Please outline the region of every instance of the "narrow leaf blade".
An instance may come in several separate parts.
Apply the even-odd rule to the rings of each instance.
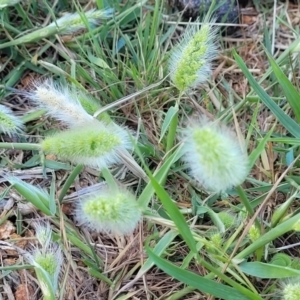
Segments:
[[[292,118],[285,114],[285,113],[270,97],[262,88],[256,81],[248,69],[240,56],[234,50],[234,56],[236,61],[238,65],[241,69],[248,80],[250,84],[262,101],[273,113],[277,118],[282,125],[294,136],[299,138],[300,136],[300,127]]]

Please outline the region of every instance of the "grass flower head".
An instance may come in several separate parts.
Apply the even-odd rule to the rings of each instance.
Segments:
[[[43,294],[43,299],[48,300],[55,299],[55,294],[57,290],[59,277],[60,272],[63,261],[63,255],[61,249],[59,245],[51,241],[52,232],[49,222],[34,222],[33,224],[39,244],[31,248],[31,253],[27,252],[26,257],[29,262],[34,268],[41,289]]]
[[[51,243],[47,249],[40,249],[36,248],[34,251],[32,256],[30,256],[29,262],[34,266],[37,277],[45,299],[53,299],[51,295],[55,294],[57,290],[59,277],[60,272],[63,261],[63,257],[62,252],[60,248],[57,244]]]
[[[248,173],[248,161],[246,153],[241,147],[235,135],[226,127],[218,123],[209,121],[206,118],[192,123],[183,131],[184,155],[184,159],[191,171],[191,175],[201,183],[206,189],[217,192],[227,191],[227,189],[240,184],[244,181]]]
[[[132,148],[132,146],[129,134],[126,130],[114,124],[105,125],[99,121],[95,120],[93,122],[86,124],[61,132],[57,133],[52,136],[46,137],[41,143],[42,151],[47,154],[54,154],[60,159],[69,161],[75,164],[81,164],[92,167],[102,168],[120,162],[120,157],[118,153]]]
[[[32,101],[40,107],[47,109],[47,114],[53,118],[60,120],[71,126],[75,126],[81,123],[93,122],[93,117],[87,113],[80,103],[76,96],[69,91],[68,88],[62,88],[61,86],[50,79],[48,79],[41,83],[35,83],[35,88],[29,95],[30,100]]]
[[[300,299],[300,284],[299,277],[296,277],[284,282],[281,282],[282,287],[280,289],[281,299],[284,300],[296,300]]]
[[[215,59],[217,53],[216,40],[216,29],[213,29],[211,24],[205,22],[200,28],[196,25],[189,25],[182,40],[175,48],[172,52],[169,62],[169,68],[171,79],[175,86],[181,91],[185,91],[197,85],[205,82],[210,77],[212,65],[212,60]]]
[[[105,232],[121,234],[123,235],[132,233],[141,219],[141,211],[135,198],[131,193],[126,190],[106,188],[97,193],[99,194],[92,195],[86,199],[79,199],[77,206],[77,218],[81,223],[90,228],[99,232]]]
[[[40,222],[35,222],[34,225],[36,233],[36,237],[41,247],[42,245],[43,249],[45,249],[49,248],[49,246],[51,243],[52,236],[52,232],[51,227],[49,222],[42,223]]]
[[[23,128],[23,124],[21,120],[18,117],[14,116],[13,112],[7,107],[3,105],[0,105],[0,132],[2,132],[11,136],[17,133],[21,132],[22,128]]]

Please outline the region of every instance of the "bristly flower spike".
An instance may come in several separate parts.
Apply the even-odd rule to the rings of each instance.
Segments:
[[[50,79],[48,79],[41,83],[35,82],[35,87],[33,91],[27,94],[30,100],[32,101],[41,108],[45,108],[47,110],[47,114],[53,118],[60,120],[64,122],[70,126],[74,126],[81,123],[85,124],[93,121],[93,117],[86,112],[82,106],[74,93],[70,93],[69,89],[66,87],[62,87],[57,83]]]
[[[32,255],[28,256],[28,260],[34,267],[39,283],[45,299],[56,299],[52,297],[56,293],[58,285],[59,275],[63,261],[63,255],[61,250],[58,244],[51,243],[47,249],[43,249],[35,248]]]
[[[281,285],[279,293],[280,293],[282,297],[279,299],[286,300],[296,300],[300,299],[300,279],[299,277],[295,277],[285,281],[286,282],[281,282]]]
[[[203,185],[207,189],[216,192],[221,192],[240,184],[245,180],[248,173],[248,161],[246,152],[241,147],[235,135],[225,126],[217,122],[210,121],[205,118],[192,121],[189,126],[183,130],[183,135],[182,137],[184,145],[183,149],[184,153],[184,159],[191,171],[191,175]]]
[[[52,233],[51,228],[49,222],[35,222],[34,226],[36,230],[36,236],[39,242],[39,246],[33,246],[31,255],[29,252],[26,255],[27,259],[33,266],[35,270],[38,281],[43,294],[43,299],[47,300],[51,300],[56,299],[55,296],[58,286],[59,276],[61,268],[63,261],[63,255],[60,246],[52,241]]]
[[[69,161],[75,164],[82,164],[87,166],[100,168],[107,167],[113,164],[120,162],[120,155],[117,153],[121,153],[132,148],[131,140],[128,132],[123,128],[112,123],[107,125],[97,120],[92,121],[94,122],[87,123],[62,132],[57,133],[52,136],[46,137],[41,143],[41,149],[46,154],[54,154],[60,159]]]
[[[51,243],[52,237],[52,232],[51,227],[49,222],[34,222],[33,226],[34,225],[36,233],[36,237],[41,247],[46,250],[48,249]]]
[[[128,190],[107,188],[100,190],[97,194],[91,195],[85,199],[80,199],[77,203],[76,215],[79,223],[89,228],[98,232],[106,232],[116,234],[124,235],[132,233],[138,224],[141,218],[141,210],[134,196]]]
[[[217,30],[208,22],[204,22],[204,23],[199,30],[199,25],[190,24],[185,31],[183,38],[171,53],[169,61],[169,68],[170,76],[172,81],[179,91],[183,92],[200,84],[202,84],[209,79],[212,67],[212,61],[217,57],[217,48],[216,44]]]
[[[2,132],[11,136],[15,134],[20,133],[23,127],[23,122],[17,117],[13,114],[12,110],[7,107],[3,105],[0,105],[0,132]]]

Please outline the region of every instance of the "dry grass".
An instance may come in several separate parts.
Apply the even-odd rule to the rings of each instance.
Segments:
[[[61,241],[65,258],[61,274],[59,299],[213,299],[202,293],[186,286],[154,266],[144,273],[138,272],[148,258],[144,247],[149,241],[152,248],[175,225],[161,217],[146,217],[132,235],[125,237],[106,234],[95,234],[81,227],[74,219],[74,201],[86,194],[100,188],[99,172],[86,167],[73,183],[59,208],[61,217],[50,218],[44,215],[9,187],[5,174],[11,174],[33,185],[48,189],[54,177],[56,197],[58,197],[71,171],[64,163],[66,170],[40,166],[39,155],[35,150],[1,150],[0,192],[3,196],[0,205],[0,245],[1,263],[3,267],[26,264],[22,255],[13,246],[25,249],[35,241],[35,233],[31,225],[34,220],[49,220]],[[186,110],[182,117],[189,114],[188,109],[194,114],[205,113],[208,117],[217,115],[226,120],[232,120],[231,108],[236,106],[237,126],[248,140],[248,153],[252,152],[257,145],[256,140],[264,132],[268,132],[275,123],[277,133],[286,132],[266,107],[255,101],[239,106],[252,89],[230,53],[234,48],[242,58],[255,78],[259,80],[270,66],[262,45],[264,41],[263,27],[270,35],[269,45],[275,59],[299,37],[300,13],[299,5],[286,2],[278,2],[274,13],[272,5],[259,11],[252,4],[241,10],[242,26],[230,36],[224,36],[221,41],[222,47],[213,75],[213,82],[203,90],[195,90],[181,101]],[[0,62],[3,66],[0,77],[5,84],[11,84],[21,91],[30,90],[32,81],[56,75],[53,65],[68,73],[72,71],[69,62],[65,64],[61,52],[70,57],[76,55],[77,47],[75,43],[63,44],[67,40],[74,41],[72,36],[41,41],[22,46],[0,50]],[[135,131],[139,129],[142,142],[156,153],[146,154],[147,165],[152,171],[162,164],[164,156],[163,145],[158,141],[163,120],[162,114],[176,97],[174,88],[166,85],[137,97],[134,101],[115,110],[112,115],[117,120]],[[190,200],[196,190],[203,201],[217,212],[239,204],[238,196],[231,195],[221,199],[208,194],[187,178],[179,167],[180,172],[170,171],[165,188],[180,209],[187,212],[185,216],[192,228],[205,237],[209,237],[211,230],[216,228],[209,217],[193,215],[195,204]],[[0,289],[1,299],[41,299],[38,282],[32,269],[2,270]],[[273,185],[279,184],[278,180],[286,168],[279,153],[274,150],[274,144],[268,143],[251,173],[252,179]],[[50,131],[62,129],[63,125],[41,115],[34,116],[26,124],[26,134],[20,136],[20,141],[35,143]],[[117,92],[109,91],[110,86],[93,72],[92,68],[85,66],[95,84],[91,82],[80,73],[78,79],[84,87],[96,97],[106,100],[120,98]],[[1,103],[13,109],[17,116],[27,115],[35,110],[22,93],[8,93],[4,91]],[[110,170],[118,182],[139,194],[144,190],[145,183],[120,165]],[[258,211],[264,222],[269,222],[276,207],[283,203],[289,195],[287,191],[276,190]],[[164,252],[164,257],[180,266],[189,253],[187,245],[177,236]],[[128,74],[120,79],[120,94],[124,96],[152,82],[147,82],[147,75],[142,73],[141,78],[129,78]],[[274,248],[285,247],[284,252],[293,257],[300,256],[297,247],[287,247],[300,242],[296,234],[289,233],[274,240]],[[252,277],[251,281],[257,290],[271,295],[264,295],[263,299],[272,299],[274,280],[264,280]],[[70,241],[66,231],[67,226],[71,226],[80,240],[88,247],[93,255],[85,253]],[[248,194],[254,199],[264,195],[264,191],[256,189],[254,182],[247,182]],[[97,260],[100,272],[113,282],[110,286],[90,271]],[[188,269],[204,277],[209,273],[205,268],[191,261]],[[294,69],[286,67],[286,74],[297,84],[298,72],[296,65]],[[51,16],[36,16],[31,19],[32,23],[46,23]],[[177,36],[184,28],[180,23],[171,40],[165,46],[176,43]],[[151,202],[151,210],[159,211],[161,205],[154,197]],[[10,143],[19,141],[17,137],[2,136],[0,140]],[[252,117],[257,112],[257,122],[253,123],[252,134],[247,136]],[[0,41],[11,34],[7,27],[0,34]],[[124,33],[131,35],[134,29],[125,24]],[[261,84],[272,94],[269,81],[265,81]],[[33,67],[38,59],[37,67],[44,74],[40,74]],[[47,60],[52,67],[40,63]],[[47,156],[48,162],[56,158]],[[11,16],[18,23],[16,14]],[[204,251],[200,253],[204,257],[208,254]],[[41,48],[46,46],[46,50],[41,53]],[[278,15],[282,21],[273,18]],[[149,12],[145,6],[143,13]],[[76,67],[82,64],[76,61]],[[182,290],[182,295],[175,293]]]

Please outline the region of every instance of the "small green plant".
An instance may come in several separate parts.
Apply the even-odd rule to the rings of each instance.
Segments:
[[[262,56],[251,60],[255,46],[262,48],[256,43],[244,59],[244,40],[237,41],[241,47],[234,47],[242,56],[227,50],[227,45],[236,43],[219,35],[212,11],[205,18],[188,24],[173,22],[166,16],[165,1],[96,1],[85,7],[74,1],[43,2],[25,1],[1,10],[1,69],[3,73],[0,95],[8,98],[0,105],[1,156],[0,161],[1,199],[5,207],[0,213],[0,225],[7,220],[16,224],[16,232],[27,240],[31,217],[51,220],[51,224],[43,223],[34,226],[37,242],[24,256],[30,264],[0,267],[3,276],[14,276],[15,269],[33,268],[44,299],[65,299],[63,292],[73,278],[73,273],[85,279],[82,284],[74,286],[78,298],[86,294],[91,298],[116,299],[147,298],[144,290],[132,285],[144,278],[152,297],[161,299],[210,298],[233,300],[260,300],[278,296],[285,300],[298,299],[299,262],[293,255],[299,232],[299,170],[300,109],[297,83],[299,61],[295,60],[299,39],[279,56],[280,48],[270,54],[266,51],[270,67],[264,74],[258,74],[268,63],[260,67]],[[286,33],[289,25],[287,6],[281,5],[276,20],[272,12],[275,28],[282,22]],[[268,34],[276,32],[266,27],[263,45],[269,49],[277,44],[274,35],[268,44]],[[295,38],[300,30],[295,25],[287,39]],[[12,246],[17,241],[13,237],[0,243]],[[157,268],[163,271],[160,276],[147,276],[147,272],[157,272]],[[27,202],[31,205],[30,213],[19,208]],[[13,86],[26,90],[12,96]],[[34,74],[33,89],[28,82],[29,74]],[[15,2],[0,1],[0,9]],[[215,57],[219,66],[212,78]],[[245,73],[250,85],[245,82],[238,67]],[[283,200],[276,197],[279,192],[285,194]],[[163,282],[172,282],[175,286],[163,286]],[[59,280],[61,269],[65,272],[63,280]],[[62,250],[67,256],[64,268]],[[255,69],[246,66],[255,61]],[[7,107],[13,107],[19,118]],[[234,119],[236,133],[231,130]],[[113,9],[104,8],[107,2]],[[218,1],[217,10],[224,1]],[[234,80],[228,80],[233,71]],[[280,294],[276,289],[281,282]]]

